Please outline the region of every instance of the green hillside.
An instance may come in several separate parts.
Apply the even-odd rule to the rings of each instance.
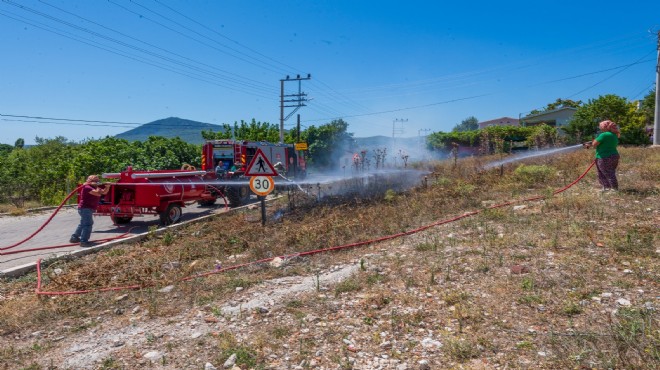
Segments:
[[[115,137],[132,141],[144,141],[150,136],[160,136],[168,138],[178,137],[189,143],[196,144],[202,144],[204,140],[201,135],[201,131],[206,130],[220,131],[221,126],[207,123],[183,119],[176,117],[170,117],[148,123],[117,135]]]
[[[201,135],[202,130],[207,130],[220,131],[222,127],[218,125],[189,120],[176,117],[171,117],[151,122],[122,133],[115,136],[115,137],[132,141],[144,141],[150,136],[160,136],[168,138],[178,137],[187,142],[193,144],[202,144],[204,140]],[[423,147],[419,137],[407,138],[399,138],[395,139],[385,136],[372,136],[374,137],[354,138],[356,149],[372,151],[376,149],[388,148],[392,154],[400,149],[404,148],[411,152],[415,151],[413,148]]]

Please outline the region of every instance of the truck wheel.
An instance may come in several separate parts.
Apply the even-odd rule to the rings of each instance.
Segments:
[[[111,219],[115,225],[121,225],[130,223],[133,217],[131,216],[116,216],[112,215],[111,218]]]
[[[168,204],[167,208],[164,212],[160,213],[160,221],[162,225],[168,225],[173,224],[179,221],[181,217],[182,213],[181,207],[177,204]]]
[[[227,188],[227,192],[226,193],[230,208],[231,207],[237,207],[243,205],[249,201],[250,195],[250,191],[248,187],[236,187],[232,186]]]

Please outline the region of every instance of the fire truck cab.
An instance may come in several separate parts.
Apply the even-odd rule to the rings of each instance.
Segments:
[[[280,174],[287,177],[296,178],[301,178],[305,176],[306,172],[306,166],[303,153],[295,150],[294,145],[290,144],[278,144],[262,141],[211,140],[204,144],[202,152],[202,164],[201,169],[207,171],[215,170],[217,168],[226,173],[230,172],[232,166],[241,167],[233,172],[238,172],[242,175],[248,165],[256,154],[258,148],[260,149],[271,163],[275,166],[283,170]]]
[[[216,140],[209,140],[204,145],[202,151],[201,169],[207,172],[207,176],[220,180],[237,180],[235,184],[225,182],[215,188],[223,192],[227,198],[230,206],[235,207],[244,204],[249,200],[251,192],[247,181],[239,180],[247,180],[244,176],[246,168],[260,149],[275,168],[279,174],[287,178],[304,178],[306,174],[306,166],[303,152],[297,152],[293,144],[278,144],[262,141]],[[199,200],[200,204],[209,205],[215,202],[210,200]]]

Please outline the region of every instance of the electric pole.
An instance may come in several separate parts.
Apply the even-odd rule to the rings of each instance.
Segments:
[[[307,74],[307,77],[296,76],[296,78],[291,78],[288,74],[285,79],[281,79],[280,108],[280,144],[284,143],[284,122],[294,114],[297,110],[306,105],[307,97],[306,99],[307,94],[302,92],[301,87],[301,80],[311,80],[311,74]],[[284,92],[284,82],[298,81],[298,93],[285,95]],[[285,118],[284,114],[284,108],[294,108]]]
[[[408,119],[394,119],[393,122],[393,137],[394,139],[397,134],[400,135],[401,135],[405,132],[404,131],[403,123],[408,121]],[[401,123],[402,124],[398,127],[396,126],[397,122]]]
[[[660,31],[658,31],[658,37],[657,46],[658,54],[657,52],[656,72],[655,95],[654,123],[653,140],[653,146],[660,146],[660,92],[659,84],[660,86]]]

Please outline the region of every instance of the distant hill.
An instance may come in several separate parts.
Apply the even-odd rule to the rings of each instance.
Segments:
[[[117,135],[115,137],[132,141],[144,141],[150,136],[160,136],[168,138],[178,137],[189,143],[196,144],[202,144],[204,140],[201,135],[201,131],[206,130],[220,131],[223,126],[184,119],[176,117],[171,117],[148,123]],[[421,157],[426,152],[423,138],[418,137],[404,138],[394,138],[386,136],[373,136],[371,137],[354,138],[355,149],[359,151],[364,150],[371,152],[377,149],[382,149],[387,148],[388,155],[396,155],[401,150],[406,152],[413,158]]]
[[[223,126],[184,119],[176,117],[170,117],[148,123],[117,135],[115,137],[132,141],[144,141],[150,136],[160,136],[168,138],[178,137],[189,143],[196,144],[202,144],[204,140],[201,135],[201,131],[207,130],[219,131]]]

